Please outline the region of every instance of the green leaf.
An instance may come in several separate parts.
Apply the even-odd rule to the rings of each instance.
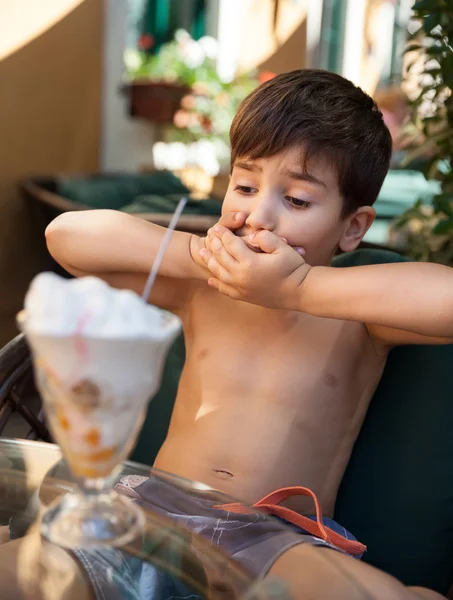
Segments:
[[[432,232],[435,235],[442,235],[446,234],[452,230],[453,230],[453,219],[448,218],[441,221],[435,226]]]
[[[428,55],[436,55],[436,57],[441,54],[446,53],[448,50],[445,45],[435,44],[434,44],[425,50]]]
[[[413,5],[412,9],[414,12],[422,10],[431,10],[437,6],[433,6],[433,2],[430,0],[419,0]]]
[[[433,205],[437,211],[441,211],[449,217],[449,219],[453,219],[453,194],[444,193],[438,195],[433,198]]]
[[[426,34],[430,34],[430,33],[439,23],[437,16],[437,14],[433,13],[435,14],[429,14],[429,15],[425,17],[423,24],[423,28]]]

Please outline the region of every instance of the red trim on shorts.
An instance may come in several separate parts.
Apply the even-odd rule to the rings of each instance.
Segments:
[[[319,538],[329,543],[353,556],[360,556],[365,552],[366,546],[359,542],[354,540],[350,540],[338,533],[323,524],[322,511],[316,496],[310,489],[299,486],[293,486],[279,489],[271,493],[252,505],[253,507],[272,515],[277,516],[303,529],[310,534]],[[315,521],[288,508],[280,506],[281,502],[293,496],[308,496],[312,498],[315,505],[316,517]],[[218,505],[213,508],[217,508],[240,514],[246,514],[250,512],[250,507],[245,506],[240,503],[231,503]]]

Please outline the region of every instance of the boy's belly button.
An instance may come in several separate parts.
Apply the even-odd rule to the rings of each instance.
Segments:
[[[220,477],[222,479],[230,479],[234,477],[234,475],[230,472],[225,470],[219,469],[213,469],[214,473]]]

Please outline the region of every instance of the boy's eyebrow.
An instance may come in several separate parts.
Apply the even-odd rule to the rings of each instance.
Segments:
[[[302,172],[290,170],[289,169],[285,171],[285,175],[286,175],[292,179],[304,181],[307,181],[322,187],[327,188],[326,184],[322,181],[311,174],[307,172]]]
[[[322,187],[327,188],[326,184],[311,174],[307,172],[301,172],[287,169],[284,174],[292,179],[309,182]],[[236,161],[233,166],[239,168],[254,172],[262,173],[263,169],[258,165],[254,163],[248,162],[242,162]]]
[[[240,162],[236,161],[233,166],[239,168],[247,170],[254,172],[262,172],[262,168],[256,164],[249,162]]]

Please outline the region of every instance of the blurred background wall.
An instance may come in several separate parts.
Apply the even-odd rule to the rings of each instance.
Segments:
[[[40,2],[33,0],[0,0],[0,78],[2,85],[0,102],[0,344],[6,341],[16,333],[14,317],[22,302],[24,293],[31,277],[47,263],[42,232],[17,190],[17,182],[26,176],[62,172],[92,172],[98,170],[100,138],[104,15],[104,0],[48,0]]]

